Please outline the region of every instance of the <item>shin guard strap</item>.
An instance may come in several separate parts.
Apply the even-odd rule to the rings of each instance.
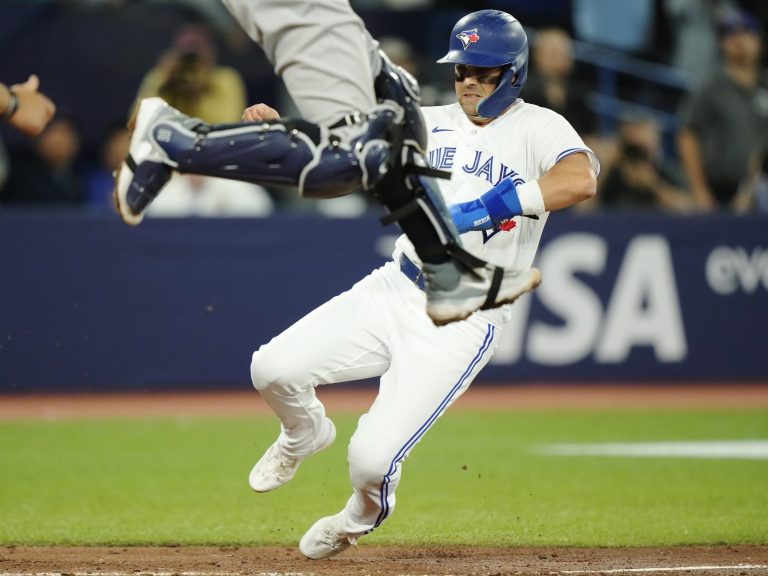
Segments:
[[[496,297],[498,294],[502,281],[504,273],[503,269],[500,267],[495,267],[486,299],[480,309],[483,310],[490,309],[495,307]]]
[[[384,225],[388,225],[397,222],[419,210],[420,206],[416,198],[403,205],[392,212],[381,217],[380,222]]]
[[[420,166],[413,164],[408,164],[405,168],[406,173],[436,178],[450,180],[451,178],[451,172],[441,170],[429,167]]]
[[[418,202],[418,196],[416,196],[405,204],[380,218],[381,225],[388,225],[397,222],[419,210],[421,208]],[[409,163],[403,167],[404,173],[442,179],[451,179],[451,172],[439,170],[430,167],[420,166],[413,163]]]

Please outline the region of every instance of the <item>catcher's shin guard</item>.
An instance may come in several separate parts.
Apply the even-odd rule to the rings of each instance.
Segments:
[[[459,235],[452,223],[448,210],[443,201],[434,177],[447,177],[447,173],[435,171],[427,167],[423,156],[410,147],[402,147],[399,159],[382,180],[374,189],[377,200],[390,212],[380,220],[385,224],[397,222],[413,244],[421,261],[437,263],[447,261],[453,248],[461,246]]]
[[[414,246],[423,262],[438,263],[449,260],[452,248],[461,246],[460,239],[434,180],[435,177],[450,178],[450,173],[429,169],[425,159],[427,137],[424,119],[420,109],[420,90],[417,82],[409,73],[392,63],[381,50],[381,70],[374,83],[377,99],[381,102],[394,101],[403,111],[403,119],[392,132],[392,153],[390,157],[390,171],[374,189],[376,198],[390,213],[381,220],[385,224],[397,221]]]
[[[378,181],[386,170],[390,147],[385,137],[390,125],[400,114],[394,106],[381,105],[363,117],[358,135],[353,138],[342,138],[326,128],[301,120],[209,126],[191,117],[180,122],[160,122],[152,131],[153,138],[180,172],[222,177],[266,185],[297,186],[302,196],[328,198],[345,195],[360,188],[369,189]],[[351,125],[345,133],[352,131]]]
[[[369,189],[379,181],[388,168],[391,145],[387,141],[392,125],[402,121],[402,108],[391,102],[380,104],[367,113],[350,115],[332,128],[321,127],[301,120],[235,124],[211,126],[181,113],[159,98],[148,98],[141,102],[129,125],[132,129],[129,153],[117,174],[114,195],[116,207],[125,222],[134,226],[141,221],[146,209],[170,178],[172,169],[179,172],[221,177],[265,185],[296,186],[303,196],[326,198],[344,195],[361,188]]]
[[[381,70],[374,82],[375,93],[379,102],[392,101],[404,109],[404,116],[402,125],[403,137],[403,144],[414,147],[422,153],[426,153],[427,133],[424,119],[419,108],[421,100],[420,88],[415,78],[408,72],[401,67],[394,64],[383,51],[379,49],[379,55],[381,62]]]

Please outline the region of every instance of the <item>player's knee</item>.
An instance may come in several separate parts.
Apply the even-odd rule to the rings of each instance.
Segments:
[[[348,456],[350,478],[354,486],[361,488],[372,485],[379,486],[386,475],[391,472],[393,458],[388,450],[381,450],[365,442],[358,440],[353,436],[349,443]]]
[[[280,381],[281,371],[269,354],[264,353],[262,348],[253,353],[250,366],[251,379],[254,387],[260,391],[276,384]]]

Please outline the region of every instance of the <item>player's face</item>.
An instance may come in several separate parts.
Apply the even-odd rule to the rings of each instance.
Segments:
[[[480,101],[491,94],[497,87],[503,71],[501,67],[488,68],[471,66],[460,64],[455,66],[455,91],[460,105],[465,114],[469,116],[477,116],[477,106]]]

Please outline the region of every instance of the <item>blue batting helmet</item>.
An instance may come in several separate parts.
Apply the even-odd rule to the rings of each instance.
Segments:
[[[483,67],[495,67],[508,66],[494,92],[479,102],[477,107],[479,116],[487,118],[497,117],[516,100],[527,77],[528,45],[527,36],[521,24],[511,15],[502,11],[489,9],[471,13],[458,20],[452,31],[447,54],[437,62]]]

